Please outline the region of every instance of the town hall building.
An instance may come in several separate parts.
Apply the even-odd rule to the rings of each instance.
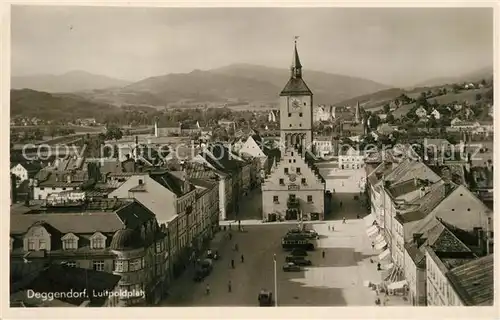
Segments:
[[[280,144],[281,158],[266,178],[262,186],[262,209],[263,219],[268,220],[280,219],[289,220],[323,220],[325,204],[325,182],[314,163],[315,159],[313,147],[313,94],[302,77],[302,67],[297,50],[297,46],[295,42],[290,79],[280,94]]]

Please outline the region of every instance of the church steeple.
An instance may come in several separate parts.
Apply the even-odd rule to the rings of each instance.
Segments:
[[[361,117],[359,101],[358,101],[356,106],[355,113],[355,122],[357,123],[361,123]]]
[[[295,79],[303,77],[302,76],[302,65],[301,65],[297,49],[297,42],[298,36],[295,36],[294,45],[294,50],[292,63],[291,68],[291,77]]]

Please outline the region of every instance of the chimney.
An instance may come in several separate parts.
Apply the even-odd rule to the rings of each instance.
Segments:
[[[72,181],[72,179],[71,174],[68,174],[67,177],[67,183],[71,183]]]
[[[11,174],[11,204],[15,204],[17,201],[17,195],[16,180],[16,176],[13,174]]]
[[[418,178],[416,177],[414,177],[414,186],[418,186]]]

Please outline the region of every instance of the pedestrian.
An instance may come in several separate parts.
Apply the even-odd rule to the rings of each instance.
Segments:
[[[331,229],[331,226],[329,224],[328,226],[328,231],[332,230]]]
[[[357,215],[357,219],[360,219],[360,215],[358,213]]]
[[[242,253],[241,258],[241,262],[244,263],[244,257]]]
[[[325,251],[322,251],[322,258],[325,258]]]
[[[232,259],[231,262],[231,267],[234,269],[235,268],[234,259]]]
[[[374,249],[375,245],[375,244],[372,240],[371,247],[372,245],[372,249]]]
[[[346,222],[346,218],[344,216],[343,218],[343,224],[347,223]]]
[[[342,201],[340,201],[339,206],[342,207],[342,203],[343,205]]]
[[[210,287],[208,283],[206,286],[206,295],[209,295],[210,293]]]
[[[233,233],[229,232],[229,240],[232,240],[232,234]]]
[[[232,292],[232,285],[230,280],[229,279],[228,286],[228,292]]]
[[[237,251],[239,250],[238,244],[236,243],[234,247],[234,250]]]
[[[331,225],[331,230],[333,233],[334,229],[334,225]]]

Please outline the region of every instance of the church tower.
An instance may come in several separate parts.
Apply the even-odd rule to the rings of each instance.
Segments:
[[[287,147],[304,147],[311,150],[313,138],[312,134],[313,124],[313,94],[306,84],[302,77],[302,67],[297,49],[297,41],[295,39],[292,63],[290,70],[290,78],[286,85],[280,94],[280,133],[281,142]]]

